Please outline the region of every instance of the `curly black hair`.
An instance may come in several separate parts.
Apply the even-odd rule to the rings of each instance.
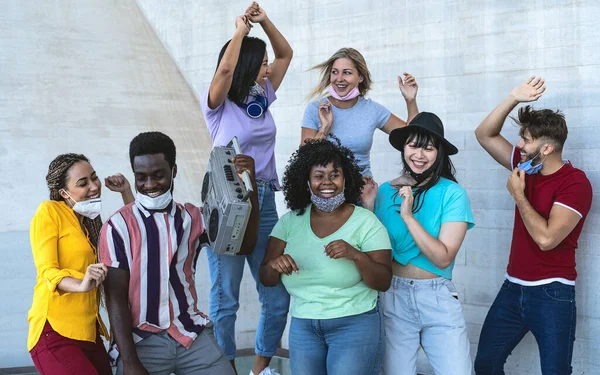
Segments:
[[[130,143],[129,152],[131,167],[134,168],[134,159],[136,156],[160,154],[162,153],[170,168],[173,168],[176,162],[176,148],[172,139],[165,134],[157,131],[153,131],[151,132],[147,132],[141,133],[134,137]]]
[[[308,184],[311,167],[316,166],[325,166],[333,161],[335,168],[342,168],[345,180],[345,187],[344,191],[346,203],[356,204],[359,200],[361,190],[364,185],[361,172],[363,168],[359,167],[352,151],[341,145],[340,141],[335,136],[329,135],[336,143],[326,139],[308,139],[291,157],[286,168],[283,179],[283,191],[287,207],[291,210],[298,210],[298,215],[304,215],[307,206],[311,203],[311,195]]]

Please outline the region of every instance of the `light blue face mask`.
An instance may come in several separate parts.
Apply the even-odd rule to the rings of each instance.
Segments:
[[[534,159],[536,159],[541,153],[541,148],[540,150],[535,156],[524,162],[520,163],[518,163],[517,167],[524,172],[529,175],[537,174],[542,168],[543,166],[543,162],[545,158],[535,165],[532,165]]]

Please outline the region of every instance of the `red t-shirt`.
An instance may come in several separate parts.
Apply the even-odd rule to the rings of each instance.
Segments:
[[[585,219],[590,209],[592,200],[592,187],[584,172],[572,166],[569,161],[556,172],[550,175],[535,174],[526,176],[526,182],[525,195],[531,205],[544,219],[548,219],[553,205],[557,204],[570,209],[580,215],[581,219],[573,230],[566,237],[563,241],[552,250],[542,251],[530,235],[517,208],[515,210],[515,217],[512,242],[507,272],[509,276],[526,281],[537,281],[550,278],[562,278],[575,281],[577,274],[575,267],[575,251]],[[512,158],[513,169],[520,161],[520,152],[519,148],[514,148]]]

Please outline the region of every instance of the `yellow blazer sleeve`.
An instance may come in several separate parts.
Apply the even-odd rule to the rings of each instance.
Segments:
[[[57,290],[57,286],[64,277],[70,277],[83,280],[84,274],[76,270],[68,269],[61,269],[58,260],[59,220],[59,214],[46,205],[42,204],[39,208],[31,222],[30,231],[30,239],[35,265],[37,269],[38,277],[42,278],[50,291],[57,294],[65,293]]]

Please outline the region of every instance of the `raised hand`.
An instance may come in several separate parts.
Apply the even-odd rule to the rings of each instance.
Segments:
[[[253,27],[248,18],[246,14],[242,16],[238,16],[235,20],[235,24],[236,30],[242,32],[244,36],[248,35],[250,31],[251,28]]]
[[[295,271],[298,275],[299,269],[294,260],[289,254],[284,254],[268,262],[267,265],[276,271],[281,274],[291,275]]]
[[[335,240],[326,245],[324,251],[329,258],[336,259],[340,259],[342,258],[347,259],[355,261],[361,252],[343,240]]]
[[[319,103],[318,112],[319,119],[321,124],[319,131],[326,136],[328,135],[331,129],[333,121],[333,117],[332,106],[329,101],[326,100]]]
[[[246,9],[245,14],[249,20],[250,21],[254,23],[260,23],[264,22],[267,18],[266,12],[265,12],[263,8],[261,8],[257,2],[254,2]]]
[[[400,189],[398,194],[403,200],[401,206],[400,214],[403,219],[408,218],[412,216],[412,212],[414,201],[414,197],[412,192],[412,188],[409,186],[405,186]]]
[[[415,100],[417,95],[418,89],[418,85],[415,78],[410,73],[403,73],[404,79],[402,76],[398,76],[398,80],[399,88],[405,100]]]
[[[513,89],[510,94],[516,101],[521,102],[530,102],[538,100],[542,95],[546,88],[545,84],[545,80],[540,77],[532,76],[523,83]]]
[[[102,263],[96,263],[98,264],[93,264],[87,267],[84,278],[81,282],[78,288],[78,291],[83,292],[88,292],[100,286],[106,277],[108,271],[106,265]]]
[[[363,180],[365,183],[361,190],[360,198],[363,203],[363,206],[367,207],[373,207],[378,191],[378,184],[374,181],[372,177],[368,176],[363,176]]]
[[[126,177],[119,173],[105,178],[105,186],[110,190],[114,192],[123,193],[131,190],[130,184]]]

